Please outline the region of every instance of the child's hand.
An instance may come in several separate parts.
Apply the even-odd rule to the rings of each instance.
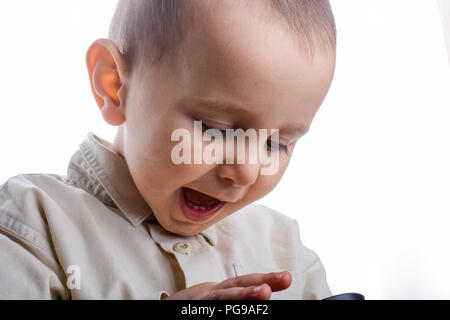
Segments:
[[[187,300],[269,300],[273,291],[280,291],[289,287],[292,280],[292,275],[287,271],[278,273],[254,274],[250,274],[228,279],[220,283],[212,282],[201,283],[182,290],[171,295],[162,297],[162,299]]]

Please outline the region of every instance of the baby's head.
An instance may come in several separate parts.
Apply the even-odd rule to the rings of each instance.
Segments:
[[[156,218],[167,231],[183,235],[192,235],[200,232],[247,205],[265,196],[277,185],[286,169],[297,140],[306,133],[331,84],[334,73],[336,52],[336,35],[333,15],[327,0],[244,0],[240,1],[202,0],[120,0],[111,24],[109,39],[99,39],[92,44],[87,53],[86,58],[92,90],[105,122],[119,127],[112,148],[126,160],[137,188],[153,211]],[[278,144],[268,141],[267,146],[271,155],[277,154],[277,173],[261,176],[261,163],[247,161],[243,164],[238,162],[177,164],[173,161],[173,148],[180,143],[171,139],[172,133],[181,128],[192,134],[192,155],[195,142],[199,142],[202,149],[211,144],[194,135],[194,120],[202,120],[204,125],[221,129],[278,129]],[[184,212],[182,191],[191,189],[228,202],[212,215]],[[194,193],[188,192],[188,197],[199,200]],[[254,148],[248,139],[245,148]]]

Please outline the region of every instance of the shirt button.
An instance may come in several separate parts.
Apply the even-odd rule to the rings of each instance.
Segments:
[[[192,249],[192,245],[190,243],[184,242],[177,242],[173,247],[174,251],[175,251],[182,254],[188,254],[190,253]]]

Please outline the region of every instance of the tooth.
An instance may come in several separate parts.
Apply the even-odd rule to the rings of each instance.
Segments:
[[[194,203],[190,202],[192,201],[187,200],[188,205],[192,207],[194,206]]]
[[[187,203],[190,207],[195,209],[196,210],[205,210],[203,211],[207,210],[207,207],[203,206],[200,206],[196,205],[190,201],[191,200],[185,199],[188,201],[186,201]],[[209,206],[208,207],[209,209]]]

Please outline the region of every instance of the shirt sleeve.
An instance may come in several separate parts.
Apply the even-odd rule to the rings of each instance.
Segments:
[[[31,252],[16,239],[8,235],[0,227],[0,299],[37,299],[41,300],[46,299],[70,299],[70,291],[66,288],[57,274],[48,267],[44,262],[40,260],[36,254]]]
[[[308,300],[320,300],[331,296],[332,294],[327,281],[326,272],[323,264],[317,253],[308,247],[304,245],[300,236],[300,228],[297,220],[293,220],[294,223],[290,226],[293,228],[293,241],[299,245],[297,251],[300,264],[300,270],[303,275],[303,280],[304,282],[301,299]]]
[[[304,272],[305,278],[305,282],[303,294],[303,299],[310,300],[318,300],[326,298],[332,295],[332,293],[327,282],[325,269],[319,257],[314,251],[307,247],[303,246],[302,251],[302,258],[306,261],[310,261],[309,265]]]

